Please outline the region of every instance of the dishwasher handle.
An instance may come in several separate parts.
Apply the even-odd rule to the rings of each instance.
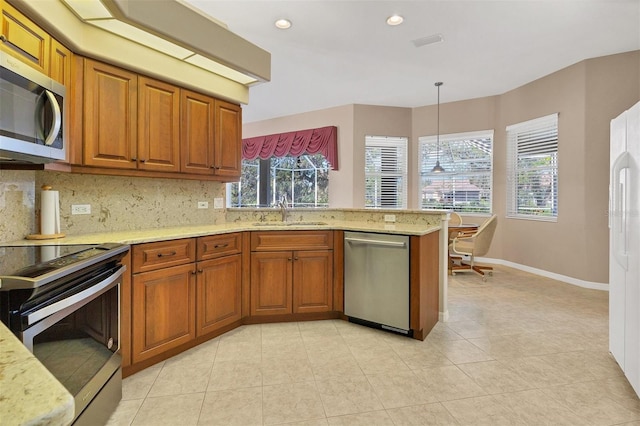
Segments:
[[[385,241],[381,240],[365,239],[348,237],[344,239],[347,242],[357,244],[363,244],[390,247],[405,248],[407,243],[403,242]]]

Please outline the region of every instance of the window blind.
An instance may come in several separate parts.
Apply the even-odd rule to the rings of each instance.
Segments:
[[[436,136],[425,136],[419,138],[419,160],[420,180],[419,191],[421,209],[448,209],[460,212],[471,213],[492,213],[492,156],[493,130],[486,130],[466,133],[440,135],[439,153]],[[432,173],[432,169],[438,159],[446,171],[443,173]]]
[[[558,217],[558,113],[524,122],[507,126],[507,182],[508,186],[507,201],[507,217],[555,221]]]
[[[365,208],[406,208],[407,204],[407,147],[408,139],[404,137],[365,136]]]

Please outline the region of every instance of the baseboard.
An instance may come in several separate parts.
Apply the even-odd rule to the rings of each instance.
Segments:
[[[479,257],[475,259],[479,263],[484,263],[501,265],[531,273],[573,285],[585,288],[605,291],[609,291],[609,287],[608,283],[599,283],[586,281],[563,275],[512,262],[500,259],[486,258]]]

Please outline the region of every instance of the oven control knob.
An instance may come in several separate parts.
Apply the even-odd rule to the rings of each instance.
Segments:
[[[113,347],[113,342],[114,344],[113,338],[109,338],[108,342],[107,343],[107,348],[110,349]]]

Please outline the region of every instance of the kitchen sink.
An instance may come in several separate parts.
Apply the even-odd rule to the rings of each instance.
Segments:
[[[256,226],[275,226],[280,227],[280,226],[284,227],[289,226],[316,226],[329,225],[325,222],[315,221],[299,221],[297,222],[256,222],[251,225]]]

